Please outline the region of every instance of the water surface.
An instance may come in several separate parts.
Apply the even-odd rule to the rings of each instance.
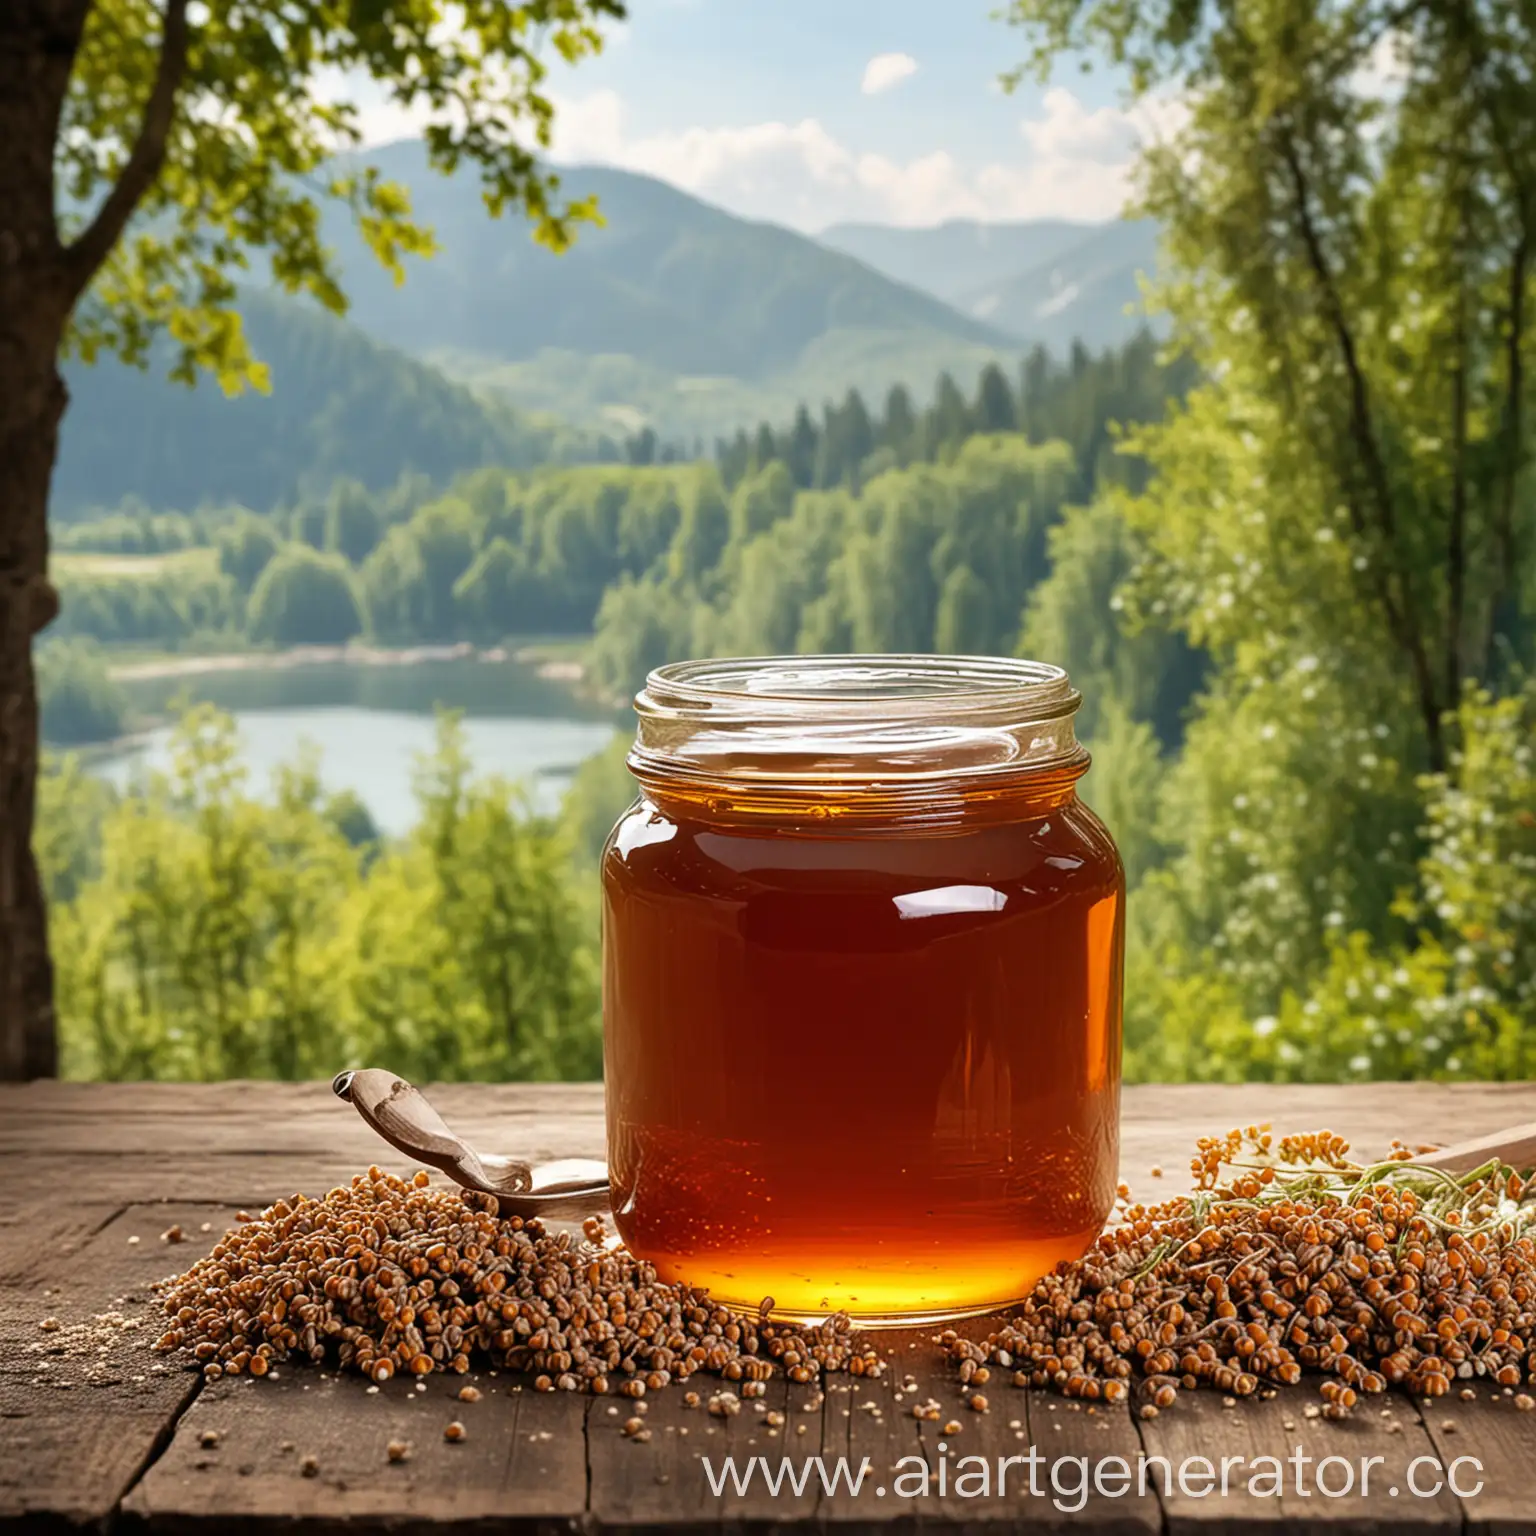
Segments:
[[[330,791],[349,789],[359,796],[385,835],[401,835],[417,820],[410,779],[418,757],[433,748],[436,708],[461,710],[468,753],[477,773],[497,773],[524,783],[537,810],[553,812],[580,761],[608,744],[618,725],[611,711],[575,695],[566,683],[542,677],[522,663],[456,659],[404,665],[363,666],[340,663],[205,673],[186,677],[125,679],[123,683],[136,710],[158,714],[173,709],[179,699],[210,701],[234,715],[254,785],[266,787],[277,765],[292,761],[304,741],[320,750],[322,780]],[[145,768],[165,769],[169,764],[169,727],[161,727],[132,748],[98,759],[93,768],[122,788]]]

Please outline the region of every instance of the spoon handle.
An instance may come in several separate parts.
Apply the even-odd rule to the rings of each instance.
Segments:
[[[356,1069],[338,1074],[332,1084],[333,1092],[356,1108],[366,1123],[387,1142],[417,1161],[439,1169],[463,1187],[494,1196],[503,1216],[544,1217],[576,1219],[606,1211],[610,1199],[606,1165],[590,1162],[551,1165],[546,1179],[526,1163],[479,1153],[452,1131],[419,1090],[393,1073],[378,1069]]]
[[[532,1172],[527,1164],[484,1159],[455,1134],[420,1091],[394,1073],[378,1069],[358,1069],[339,1074],[332,1082],[333,1091],[356,1108],[364,1120],[386,1141],[415,1159],[443,1171],[461,1185],[499,1195],[525,1191],[532,1187]]]
[[[1458,1142],[1415,1157],[1411,1161],[1415,1164],[1443,1169],[1448,1172],[1464,1172],[1476,1168],[1493,1159],[1497,1159],[1523,1173],[1536,1169],[1536,1121],[1509,1127],[1478,1138]]]

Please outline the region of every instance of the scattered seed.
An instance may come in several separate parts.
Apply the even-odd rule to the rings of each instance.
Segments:
[[[455,1443],[463,1441],[467,1437],[467,1432],[463,1424],[458,1421],[452,1421],[444,1429],[444,1440]]]
[[[457,1396],[461,1402],[472,1403],[480,1401],[482,1397],[481,1391],[472,1385],[466,1385],[459,1390]]]
[[[199,1445],[205,1449],[212,1449],[217,1447],[220,1443],[222,1436],[220,1431],[210,1428],[202,1431],[199,1436]]]
[[[174,1224],[161,1234],[161,1241],[168,1244],[178,1244],[184,1241],[185,1234],[180,1224]]]
[[[312,1478],[318,1476],[320,1465],[317,1456],[310,1454],[304,1456],[300,1464],[301,1475],[307,1478]]]
[[[409,1459],[412,1447],[409,1442],[398,1440],[391,1440],[387,1447],[387,1460],[392,1463],[400,1463]]]

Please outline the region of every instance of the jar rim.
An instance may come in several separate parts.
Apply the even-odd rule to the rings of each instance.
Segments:
[[[1087,763],[1071,727],[1080,696],[1062,667],[1027,659],[964,655],[849,653],[691,660],[653,669],[635,701],[637,732],[629,766],[644,781],[646,775],[775,783],[787,788],[908,783]]]
[[[971,706],[1025,708],[1037,719],[1075,711],[1079,698],[1062,667],[1033,660],[972,655],[880,653],[821,654],[701,659],[667,664],[652,670],[636,702],[636,711],[735,710],[759,715],[788,707],[819,719],[922,716]]]

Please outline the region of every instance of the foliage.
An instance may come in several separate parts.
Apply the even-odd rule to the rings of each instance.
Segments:
[[[1191,411],[1149,435],[1165,468],[1153,525],[1171,568],[1165,579],[1195,632],[1266,627],[1308,653],[1331,642],[1341,608],[1357,616],[1378,669],[1397,672],[1430,769],[1444,767],[1450,745],[1443,720],[1459,706],[1462,680],[1490,681],[1531,552],[1517,537],[1529,424],[1523,401],[1531,341],[1531,260],[1536,251],[1536,124],[1525,109],[1536,46],[1530,19],[1517,5],[1326,6],[1300,0],[1270,10],[1240,6],[1133,12],[1111,0],[1015,0],[1016,18],[1031,24],[1046,61],[1058,48],[1097,43],[1132,68],[1138,90],[1185,90],[1188,124],[1146,159],[1142,203],[1162,224],[1178,278],[1164,292],[1177,332],[1211,377]],[[1218,495],[1204,515],[1185,500],[1202,471]]]
[[[1128,890],[1141,890],[1147,877],[1167,856],[1159,825],[1159,806],[1168,767],[1151,723],[1133,716],[1119,699],[1111,696],[1097,712],[1094,733],[1083,738],[1092,755],[1092,765],[1078,787],[1078,794],[1094,809],[1113,835],[1126,871]]]
[[[1425,821],[1418,863],[1396,901],[1402,928],[1385,942],[1360,929],[1332,928],[1322,965],[1311,967],[1312,982],[1283,989],[1275,1012],[1256,1016],[1246,1010],[1231,984],[1214,975],[1199,981],[1188,966],[1150,963],[1137,980],[1157,988],[1153,969],[1162,971],[1165,1008],[1156,1031],[1143,1026],[1142,1060],[1165,1071],[1177,1060],[1183,1076],[1318,1081],[1436,1077],[1527,1079],[1536,1068],[1536,982],[1527,959],[1536,942],[1536,688],[1528,684],[1521,694],[1496,700],[1484,690],[1469,690],[1456,720],[1458,746],[1448,770],[1422,779]],[[1183,995],[1166,1007],[1168,992]]]
[[[53,539],[55,550],[149,556],[173,553],[209,543],[215,518],[190,517],[178,512],[153,513],[141,499],[126,495],[111,512],[102,512],[77,525],[64,524],[55,531]],[[216,516],[220,523],[234,512]]]
[[[1063,442],[1071,446],[1077,466],[1072,499],[1088,500],[1099,483],[1143,484],[1145,467],[1135,457],[1115,452],[1120,427],[1157,420],[1168,400],[1180,398],[1193,385],[1195,369],[1186,354],[1163,359],[1152,336],[1144,330],[1122,346],[1092,357],[1079,346],[1067,362],[1053,359],[1037,346],[1023,362],[1016,389],[996,362],[980,370],[974,401],[968,401],[948,372],[938,378],[931,403],[919,412],[906,386],[892,386],[879,413],[871,413],[857,390],[848,390],[840,403],[826,402],[818,423],[803,404],[785,429],[761,421],[754,435],[743,429],[715,446],[723,474],[730,487],[773,460],[783,463],[800,489],[855,485],[890,468],[950,457],[969,436],[1023,431],[1033,443]]]
[[[580,766],[562,802],[561,821],[584,871],[590,871],[595,867],[610,834],[622,814],[637,797],[638,788],[627,767],[627,758],[634,741],[631,736],[617,734],[607,747],[585,760]]]
[[[339,312],[345,307],[333,253],[321,239],[318,197],[345,206],[365,247],[399,282],[405,257],[432,252],[432,235],[413,221],[408,193],[373,167],[345,158],[361,141],[357,106],[320,88],[329,71],[368,74],[391,104],[428,115],[424,154],[431,169],[447,173],[466,163],[478,169],[489,211],[525,206],[541,239],[560,249],[570,241],[572,222],[593,216],[590,203],[559,204],[558,181],[537,156],[549,143],[554,108],[543,91],[545,45],[570,63],[599,49],[598,21],[623,18],[619,0],[554,0],[454,11],[426,2],[375,15],[314,4],[196,7],[170,0],[159,28],[136,0],[99,0],[90,8],[71,72],[56,147],[57,177],[70,207],[102,206],[81,237],[80,256],[105,261],[88,298],[73,318],[72,345],[87,362],[104,352],[144,362],[155,334],[163,332],[174,346],[173,373],[188,382],[206,368],[230,391],[267,380],[247,346],[234,299],[233,274],[247,268],[252,251],[266,252],[276,286]],[[137,204],[137,232],[118,243],[124,220]],[[142,116],[146,130],[130,154]]]
[[[1150,721],[1164,744],[1175,745],[1182,739],[1184,710],[1201,682],[1202,659],[1160,614],[1132,615],[1126,612],[1122,589],[1139,564],[1145,547],[1114,498],[1106,496],[1086,507],[1071,507],[1049,534],[1049,575],[1030,595],[1020,643],[1020,654],[1048,658],[1065,667],[1084,698],[1077,721],[1081,734],[1092,739],[1098,734],[1100,713],[1118,704],[1131,718]]]
[[[61,614],[49,631],[54,638],[86,637],[106,644],[129,643],[172,649],[203,641],[220,644],[241,634],[244,620],[243,605],[233,581],[213,564],[207,552],[199,551],[193,557],[158,558],[139,571],[77,572],[62,563],[55,576],[61,599]]]
[[[1518,680],[1532,659],[1536,548],[1522,533],[1530,514],[1531,257],[1536,251],[1536,127],[1523,105],[1536,62],[1536,35],[1519,7],[1269,5],[1128,8],[1109,0],[1013,0],[1042,69],[1065,51],[1101,49],[1130,70],[1134,97],[1180,100],[1188,118],[1143,159],[1140,203],[1163,228],[1167,267],[1155,295],[1201,379],[1162,419],[1126,434],[1143,474],[1083,517],[1122,541],[1119,635],[1079,650],[1109,677],[1136,660],[1122,649],[1171,630],[1208,655],[1210,668],[1160,792],[1156,832],[1165,854],[1134,897],[1127,1037],[1135,1070],[1198,1077],[1510,1076],[1530,1071],[1536,1024],[1512,945],[1527,937],[1510,913],[1533,899],[1518,810],[1531,787],[1518,744],[1532,729]],[[1096,569],[1060,533],[1058,594],[1040,593],[1025,637],[1070,636],[1067,571]],[[1124,691],[1147,698],[1132,664]]]
[[[322,554],[301,543],[287,545],[265,566],[252,591],[249,606],[249,632],[252,640],[273,642],[280,645],[342,643],[361,633],[365,624],[352,572],[343,557]]]
[[[551,827],[526,813],[512,785],[471,777],[459,726],[444,718],[435,751],[417,773],[421,821],[405,840],[368,857],[341,830],[345,814],[322,791],[317,762],[302,759],[278,773],[269,798],[251,794],[231,721],[206,707],[186,714],[175,732],[172,768],[104,808],[100,788],[70,764],[45,777],[39,841],[52,897],[61,1030],[66,1068],[72,1075],[117,1078],[314,1077],[349,1061],[370,1059],[417,1078],[582,1077],[599,1071],[595,968],[583,909],[570,890],[567,844]],[[72,832],[89,815],[99,823],[99,865],[86,861]]]
[[[59,640],[43,647],[37,657],[38,684],[41,703],[41,726],[43,739],[50,744],[67,746],[113,739],[124,733],[129,713],[128,700],[120,685],[113,680],[98,646],[86,640]]]
[[[159,507],[187,507],[227,500],[262,509],[299,493],[323,501],[334,480],[351,479],[378,493],[408,473],[422,473],[438,484],[486,462],[514,468],[614,455],[600,435],[575,431],[482,398],[426,362],[385,348],[362,331],[308,305],[244,288],[237,299],[247,345],[261,359],[271,388],[228,398],[213,380],[189,388],[104,358],[92,368],[71,364],[65,370],[71,396],[51,498],[54,518],[81,519],[93,504],[112,503],[130,493]],[[170,363],[170,347],[162,343],[151,349],[152,366]]]
[[[103,822],[118,801],[115,792],[105,780],[89,772],[76,753],[44,753],[38,783],[35,846],[49,904],[70,903],[85,883],[96,878],[100,871]]]
[[[886,470],[866,482],[860,492],[796,490],[789,466],[776,458],[738,483],[727,504],[688,502],[671,546],[644,576],[622,578],[602,599],[590,654],[591,678],[607,694],[628,696],[655,665],[690,654],[757,654],[805,651],[958,649],[1006,654],[1014,645],[1026,596],[1045,574],[1046,531],[1060,513],[1074,473],[1070,453],[1060,444],[1031,447],[1017,434],[964,439],[949,462]],[[713,505],[714,531],[705,538],[701,507]],[[719,551],[713,567],[702,564],[708,550]]]
[[[378,543],[382,530],[382,519],[366,490],[359,482],[343,479],[333,486],[327,503],[325,529],[325,548],[342,556],[350,565],[360,565]]]
[[[250,515],[240,517],[219,533],[218,542],[220,570],[231,579],[241,593],[249,595],[267,566],[278,553],[282,542],[271,521]]]

